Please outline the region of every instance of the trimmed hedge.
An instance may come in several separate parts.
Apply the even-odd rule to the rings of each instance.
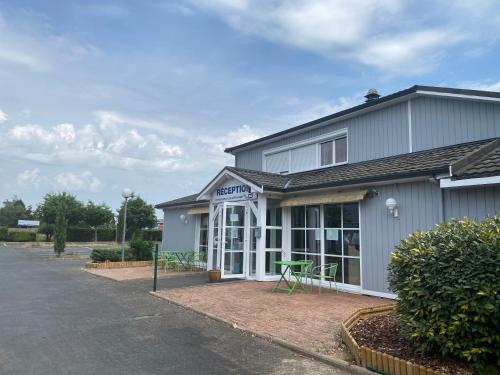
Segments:
[[[13,230],[9,231],[7,227],[0,227],[0,241],[13,242],[32,242],[36,241],[36,232],[32,231],[26,231],[18,230],[20,231]]]
[[[91,252],[90,257],[93,262],[97,263],[101,263],[107,261],[113,262],[117,262],[121,261],[121,248],[103,248],[101,249],[95,249]],[[130,249],[125,249],[125,261],[131,261],[135,259]]]
[[[0,241],[8,241],[8,237],[9,233],[8,232],[8,228],[6,227],[0,227]]]
[[[444,356],[454,356],[468,361],[480,371],[500,365],[500,299],[498,295],[500,288],[500,217],[495,217],[479,222],[466,219],[438,225],[436,229],[412,234],[397,246],[391,257],[388,277],[391,289],[399,295],[397,314],[403,325],[403,330],[414,342],[419,350],[426,352],[438,351]]]
[[[116,229],[112,228],[98,228],[97,231],[97,240],[100,241],[115,241],[116,239]]]
[[[162,240],[162,231],[157,229],[145,229],[141,230],[142,239],[149,241],[154,241],[161,242]]]
[[[94,230],[90,228],[76,227],[68,227],[67,230],[67,241],[70,242],[93,242],[95,237],[95,232]]]

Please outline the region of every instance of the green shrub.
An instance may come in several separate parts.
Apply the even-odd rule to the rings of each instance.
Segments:
[[[500,366],[500,297],[498,293],[500,289],[500,216],[479,222],[466,219],[438,225],[436,229],[425,232],[415,232],[398,245],[392,255],[389,267],[389,279],[390,287],[400,298],[396,312],[403,324],[403,330],[414,342],[419,349],[425,352],[438,351],[444,356],[454,356],[469,361],[480,370],[490,366]]]
[[[0,241],[8,241],[9,238],[7,237],[9,236],[8,229],[7,227],[0,227]]]
[[[132,253],[135,259],[139,261],[150,260],[152,259],[152,252],[154,247],[154,243],[150,241],[146,241],[141,238],[135,238],[130,241],[129,245]]]
[[[103,228],[97,228],[97,240],[100,241],[115,241],[116,239],[116,229],[112,228],[101,227]]]
[[[121,261],[121,248],[103,248],[101,249],[95,249],[91,252],[90,257],[92,261],[97,263],[101,263],[106,261],[117,262]],[[130,249],[125,249],[125,261],[129,261],[134,260],[134,258]]]
[[[142,237],[144,240],[160,242],[162,241],[162,231],[158,229],[142,229],[141,232]]]
[[[69,227],[67,230],[67,241],[72,242],[93,242],[95,237],[95,232],[94,230],[90,228],[80,227]]]
[[[36,232],[20,231],[10,231],[12,232],[8,232],[7,239],[7,241],[16,242],[32,242],[36,241]]]

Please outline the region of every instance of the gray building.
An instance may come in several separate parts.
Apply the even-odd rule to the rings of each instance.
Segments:
[[[500,93],[425,86],[415,86],[381,98],[374,89],[369,91],[366,102],[352,108],[225,150],[235,156],[235,166],[227,166],[197,194],[156,205],[165,212],[163,246],[165,250],[195,250],[207,254],[207,267],[221,269],[223,277],[238,277],[259,280],[274,280],[280,274],[274,260],[312,260],[315,265],[338,263],[337,281],[339,289],[366,294],[393,297],[387,286],[387,266],[394,246],[413,231],[430,229],[439,223],[466,216],[477,219],[500,213]]]

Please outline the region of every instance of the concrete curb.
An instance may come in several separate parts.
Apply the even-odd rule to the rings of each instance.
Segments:
[[[326,364],[356,375],[373,375],[374,373],[362,367],[350,363],[346,361],[330,357],[302,347],[273,336],[259,333],[243,328],[239,327],[235,324],[225,319],[192,307],[184,305],[167,297],[163,296],[157,292],[150,291],[149,293],[154,296],[167,302],[185,309],[207,317],[211,319],[222,323],[240,331],[241,332],[255,336],[274,343],[301,355],[311,358]]]

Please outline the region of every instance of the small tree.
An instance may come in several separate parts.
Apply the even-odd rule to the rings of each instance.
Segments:
[[[66,239],[67,225],[67,221],[63,211],[60,207],[57,211],[56,216],[54,230],[54,251],[58,257],[65,251]]]
[[[146,228],[153,228],[156,224],[156,218],[154,208],[151,204],[149,204],[139,196],[131,198],[128,202],[127,211],[126,235],[127,239],[133,238],[136,233],[140,232],[141,229]],[[122,239],[123,228],[124,206],[123,202],[122,205],[118,212],[118,224],[117,228],[118,234],[118,238]]]
[[[111,209],[105,204],[97,205],[90,201],[89,200],[85,207],[84,212],[84,220],[85,224],[89,225],[94,231],[94,241],[97,241],[97,230],[99,226],[106,225],[114,225],[114,215]]]

